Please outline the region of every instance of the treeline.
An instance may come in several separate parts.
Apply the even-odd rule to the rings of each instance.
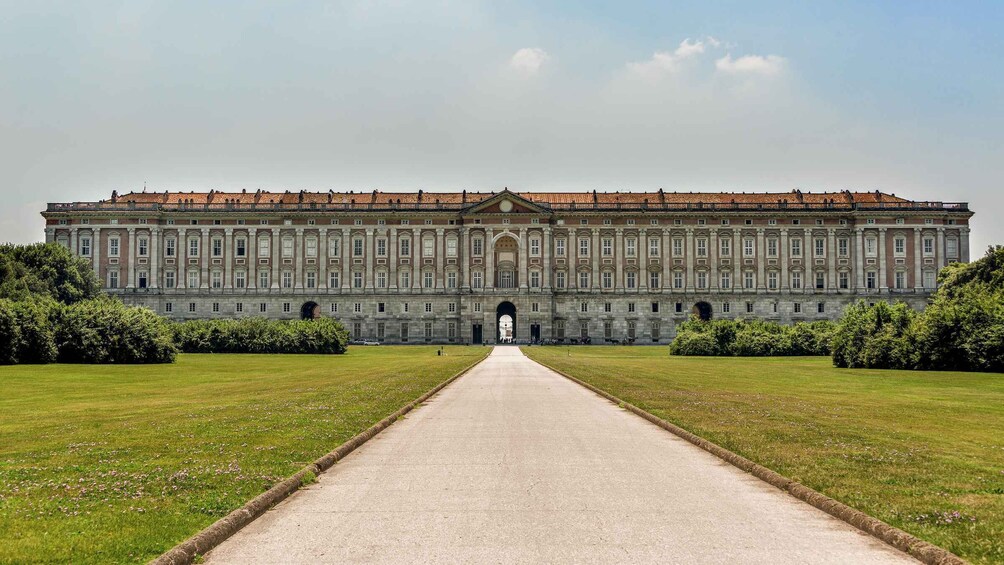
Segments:
[[[939,287],[924,311],[917,313],[904,304],[889,305],[881,302],[869,307],[862,303],[848,308],[832,338],[833,362],[836,367],[851,367],[1004,372],[1004,247],[989,248],[985,257],[973,263],[949,265],[938,274]]]
[[[797,356],[830,354],[830,340],[836,326],[830,321],[800,322],[790,326],[771,321],[738,319],[706,321],[694,320],[679,324],[677,335],[670,346],[670,353],[674,355],[703,356]]]
[[[329,318],[321,318],[310,320],[269,320],[262,318],[242,318],[242,319],[196,320],[173,323],[172,327],[174,342],[182,352],[191,353],[295,353],[340,354],[346,352],[348,341],[348,333],[341,323]]]
[[[15,301],[0,298],[0,364],[35,363],[169,363],[174,360],[176,351],[167,322],[147,308],[128,307],[116,300],[109,298],[86,300],[67,305],[45,297]]]

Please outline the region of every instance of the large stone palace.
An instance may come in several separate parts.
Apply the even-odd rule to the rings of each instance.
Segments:
[[[966,203],[912,201],[881,192],[781,193],[569,192],[514,192],[507,189],[499,192],[400,193],[268,192],[134,192],[95,202],[53,203],[45,211],[47,241],[65,245],[75,254],[90,260],[107,293],[173,318],[223,318],[249,316],[284,318],[331,316],[342,320],[354,338],[396,343],[493,343],[500,339],[667,343],[675,334],[675,325],[691,317],[756,317],[788,322],[837,318],[852,301],[903,300],[921,309],[935,286],[938,269],[953,261],[969,261],[969,210]]]

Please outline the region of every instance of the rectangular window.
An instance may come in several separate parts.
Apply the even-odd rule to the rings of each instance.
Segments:
[[[457,304],[452,302],[448,304],[448,312],[451,313],[456,313],[457,309]]]
[[[305,248],[306,256],[312,258],[317,257],[318,253],[318,242],[316,238],[310,237],[305,240]]]
[[[649,284],[649,289],[657,289],[661,288],[660,283],[660,276],[659,272],[655,271],[650,271],[649,276],[650,277]]]
[[[376,241],[376,255],[379,257],[386,257],[387,253],[387,240],[384,238],[377,238]]]
[[[703,271],[699,271],[697,274],[697,289],[703,289],[707,288],[707,272]]]
[[[188,272],[188,288],[198,288],[200,284],[200,274],[198,270],[193,270]]]
[[[637,257],[637,242],[635,238],[628,238],[625,240],[626,252],[627,257]]]
[[[554,335],[555,339],[564,339],[565,335],[565,325],[564,320],[555,320]]]
[[[608,271],[604,271],[601,275],[601,284],[604,289],[611,289],[613,286],[613,273]]]
[[[434,238],[428,237],[422,240],[423,248],[423,257],[434,257],[434,242],[435,244]]]
[[[199,240],[196,238],[189,238],[189,257],[197,257],[199,254]]]
[[[267,311],[267,303],[263,302],[259,304],[259,312],[262,313],[266,313]]]
[[[329,274],[328,288],[340,288],[340,277],[339,272],[335,271],[330,271]]]
[[[579,282],[578,287],[581,289],[585,289],[589,288],[590,284],[590,272],[579,272]]]
[[[457,272],[448,272],[446,282],[447,280],[447,288],[453,289],[457,288]]]
[[[364,243],[362,238],[353,238],[353,257],[363,257],[363,247]]]
[[[584,302],[580,302],[580,312],[583,313],[588,313],[588,302],[582,301]]]
[[[778,272],[774,271],[768,272],[768,289],[773,290],[778,290],[778,278],[779,280]]]
[[[603,257],[612,256],[613,242],[612,238],[604,238],[601,240],[602,248],[601,246],[602,251],[601,253]]]
[[[530,288],[540,288],[540,272],[535,270],[530,272]]]
[[[482,238],[479,237],[472,240],[472,252],[473,256],[479,257],[483,255],[483,248],[484,242]]]
[[[411,243],[410,239],[405,238],[400,240],[399,244],[400,250],[400,257],[410,257]]]
[[[793,312],[797,314],[802,312],[802,304],[797,302],[793,304],[793,309],[795,311]]]
[[[825,304],[826,303],[821,302],[817,303],[817,313],[825,313]]]
[[[116,271],[108,271],[108,288],[113,289],[117,289],[119,285],[119,273]]]
[[[847,238],[839,238],[838,241],[838,257],[847,257],[848,255],[849,243]]]
[[[410,335],[410,330],[408,322],[401,322],[401,342],[407,342]]]
[[[751,271],[745,271],[743,274],[743,285],[744,289],[751,290],[755,288],[755,273]]]
[[[165,286],[168,288],[175,288],[176,284],[175,273],[174,271],[166,271],[165,274]]]
[[[118,257],[120,252],[120,239],[117,237],[110,237],[108,241],[109,241],[109,257]]]
[[[450,320],[447,324],[447,329],[448,339],[453,340],[457,338],[456,322]]]
[[[237,238],[235,243],[235,247],[236,251],[235,253],[237,257],[246,257],[247,251],[247,243],[245,238]]]
[[[752,302],[747,301],[746,304],[746,313],[750,314],[754,313],[754,303]]]
[[[580,338],[589,338],[589,326],[587,321],[580,321]]]
[[[424,322],[424,336],[427,341],[433,337],[433,322]]]
[[[672,241],[672,253],[674,257],[679,257],[683,256],[683,238],[674,238]]]
[[[536,238],[530,238],[530,252],[531,256],[536,256],[540,255],[540,240]]]
[[[563,271],[557,271],[555,274],[555,284],[556,288],[562,289],[566,288],[566,273]]]
[[[953,238],[946,239],[946,256],[953,258],[958,258],[958,240]]]
[[[236,271],[235,276],[235,288],[242,289],[246,287],[246,271]]]
[[[659,320],[652,320],[651,323],[651,330],[650,328],[651,336],[652,341],[658,341],[660,338],[660,330],[661,328]]]
[[[328,251],[329,257],[339,257],[340,253],[340,239],[336,236],[328,239]]]
[[[138,248],[137,252],[139,257],[144,257],[148,256],[149,247],[148,242],[149,240],[145,237],[140,237],[137,241],[138,243],[137,248]]]
[[[791,256],[794,257],[801,257],[802,253],[802,240],[797,238],[790,240]]]
[[[871,257],[875,257],[877,253],[877,242],[876,238],[872,237],[865,237],[865,252],[866,256]]]
[[[708,257],[708,240],[705,238],[696,238],[696,257]]]
[[[218,302],[213,302],[212,305],[212,312],[215,313],[219,313],[220,311],[220,303]]]
[[[745,238],[743,241],[744,248],[743,249],[743,256],[749,258],[754,257],[755,253],[755,240],[752,238]],[[776,255],[776,240],[769,240],[769,242],[773,242],[775,246],[775,257]],[[767,255],[770,255],[769,251]]]
[[[839,288],[845,290],[849,288],[849,278],[848,273],[844,272],[840,272],[838,275],[838,284]]]
[[[312,271],[306,272],[306,288],[311,289],[316,288],[317,273]]]
[[[579,238],[579,257],[589,256],[589,238]]]
[[[905,250],[906,242],[905,238],[900,237],[896,237],[894,240],[894,254],[897,256],[905,256]]]
[[[222,288],[222,272],[217,270],[211,273],[211,285],[213,289],[218,289]]]
[[[894,284],[896,289],[904,289],[906,286],[906,277],[904,272],[900,271],[896,271],[894,275]]]
[[[169,303],[165,303],[164,307],[164,311],[167,313],[172,313],[173,311],[173,303],[167,302]]]
[[[651,305],[651,312],[654,313],[658,313],[659,311],[659,302],[652,302]]]
[[[239,302],[235,304],[235,309],[236,313],[243,313],[244,309],[244,304]]]
[[[731,257],[731,239],[724,238],[719,241],[720,250],[719,248],[719,255],[722,257]]]
[[[259,283],[258,288],[264,289],[269,288],[270,282],[270,276],[268,271],[259,271]]]
[[[727,302],[723,302],[721,306],[721,309],[723,313],[730,313],[731,311],[731,303]]]
[[[929,237],[923,238],[923,254],[926,256],[932,256],[934,253],[934,239]]]
[[[814,257],[824,257],[825,253],[825,239],[821,238],[815,238],[814,241]]]
[[[475,289],[479,289],[483,288],[483,273],[480,271],[472,271],[472,277],[471,286]]]
[[[792,272],[791,275],[791,289],[802,289],[802,279],[801,272]]]
[[[673,272],[673,289],[681,289],[684,287],[683,280],[684,282],[684,277],[682,272]]]
[[[637,273],[631,271],[626,273],[626,287],[629,289],[635,289],[637,286]]]
[[[877,275],[874,271],[870,271],[866,273],[866,287],[869,289],[873,289],[877,288]]]
[[[771,258],[778,258],[778,251],[779,247],[778,243],[778,239],[774,238],[769,238],[767,241],[767,256]]]
[[[924,288],[930,289],[936,287],[936,275],[934,271],[923,271],[923,284]]]
[[[446,253],[447,257],[457,257],[457,238],[451,237],[446,240]]]
[[[566,241],[563,237],[555,240],[555,252],[556,256],[561,257],[565,257],[566,253]]]
[[[613,333],[613,325],[611,321],[604,321],[603,324],[604,339],[608,340],[612,339]]]
[[[87,257],[91,256],[91,237],[81,237],[80,242],[80,252],[81,256]]]
[[[660,253],[660,242],[659,238],[653,237],[649,239],[649,257],[659,257]]]
[[[427,313],[432,313],[433,309],[432,308],[432,304],[431,302],[427,302],[425,303],[424,304],[424,312]]]
[[[222,252],[223,242],[221,238],[212,238],[212,257],[222,257]]]
[[[294,255],[294,240],[288,237],[282,239],[282,258],[292,258]]]
[[[188,306],[188,310],[191,314],[192,313],[196,312],[196,303],[194,302],[190,302]]]
[[[293,276],[292,272],[288,271],[282,271],[282,286],[284,289],[288,289],[292,288],[293,284]]]
[[[359,289],[363,288],[363,272],[353,272],[353,288]]]
[[[731,273],[727,271],[721,273],[720,280],[720,284],[721,288],[726,290],[731,288]]]
[[[821,290],[825,288],[825,274],[822,272],[815,272],[815,287],[817,290]]]
[[[434,274],[430,271],[425,271],[423,279],[423,286],[426,288],[434,288]]]
[[[270,245],[268,237],[261,237],[258,241],[258,247],[259,251],[258,256],[262,258],[266,258],[270,256]]]

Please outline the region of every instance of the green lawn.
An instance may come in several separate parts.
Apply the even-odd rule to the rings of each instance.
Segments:
[[[146,562],[191,535],[487,354],[489,347],[447,347],[445,356],[436,356],[436,346],[354,347],[342,356],[300,355],[180,355],[174,365],[134,366],[59,365],[0,367],[0,562]]]
[[[996,374],[835,369],[828,358],[716,358],[670,357],[665,347],[608,347],[523,347],[523,351],[532,358],[562,370],[722,446],[974,562],[1004,562],[1004,375]]]

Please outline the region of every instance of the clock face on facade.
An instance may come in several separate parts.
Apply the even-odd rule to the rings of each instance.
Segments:
[[[499,205],[500,210],[503,212],[509,212],[512,210],[513,206],[512,202],[508,200],[502,200]]]

